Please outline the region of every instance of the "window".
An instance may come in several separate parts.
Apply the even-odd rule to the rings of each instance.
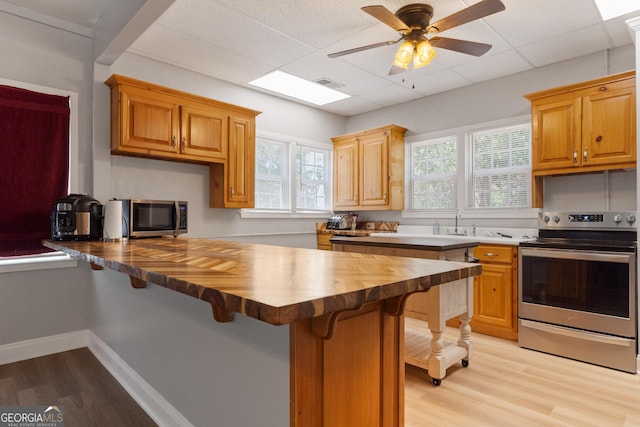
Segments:
[[[523,208],[530,207],[531,193],[531,137],[530,126],[526,124],[476,132],[471,133],[472,155],[472,168],[471,172],[472,192],[472,201],[469,205],[475,208]]]
[[[252,212],[277,212],[298,213],[321,212],[323,216],[331,209],[330,175],[331,157],[331,147],[325,144],[321,144],[308,141],[302,141],[282,136],[259,132],[256,141],[256,181],[255,208]]]
[[[256,208],[271,209],[287,209],[289,204],[288,197],[289,172],[288,171],[288,148],[287,144],[282,142],[268,139],[257,139],[256,144],[256,161],[255,204]]]
[[[435,217],[445,215],[459,209],[467,216],[486,217],[518,216],[531,217],[531,126],[529,117],[520,117],[484,125],[451,130],[444,134],[425,137],[407,142],[408,163],[406,177],[408,182],[407,201],[408,209],[402,214],[406,217]]]
[[[456,196],[457,192],[456,177],[457,161],[456,138],[455,135],[448,137],[412,144],[410,159],[411,176],[410,180],[411,186],[411,199],[410,203],[411,209],[453,209],[456,205]]]
[[[0,85],[4,85],[50,95],[56,95],[69,98],[70,115],[68,136],[69,154],[69,166],[68,175],[69,179],[67,189],[68,193],[78,192],[78,170],[74,166],[78,164],[78,125],[79,121],[78,116],[78,94],[75,92],[31,84],[23,82],[0,78]],[[23,255],[21,256],[0,258],[0,273],[21,271],[71,267],[76,265],[76,261],[70,260],[69,256],[56,252],[36,255]],[[47,212],[46,218],[47,224],[49,221],[49,212]]]
[[[296,151],[296,181],[298,188],[296,192],[296,209],[309,210],[326,210],[329,205],[328,198],[330,194],[328,190],[330,185],[328,167],[330,154],[328,150],[310,147],[298,144]]]

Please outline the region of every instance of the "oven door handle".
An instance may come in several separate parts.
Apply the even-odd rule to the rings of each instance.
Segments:
[[[590,251],[572,251],[564,250],[540,249],[520,248],[522,258],[526,256],[534,257],[551,258],[577,260],[610,262],[617,263],[630,263],[636,255],[629,253],[598,252]]]
[[[619,346],[628,347],[633,343],[635,346],[635,341],[626,338],[607,336],[582,330],[578,331],[557,326],[520,319],[521,326],[557,335],[562,335],[567,337],[604,343],[611,345],[615,345]]]

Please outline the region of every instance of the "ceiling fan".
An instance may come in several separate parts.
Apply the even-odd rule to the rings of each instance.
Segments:
[[[446,17],[430,25],[433,14],[433,7],[427,4],[409,4],[399,9],[395,14],[381,5],[365,6],[362,10],[402,34],[399,39],[381,42],[329,54],[329,58],[333,58],[383,46],[392,45],[404,40],[395,55],[389,75],[397,74],[406,70],[413,59],[413,67],[418,68],[429,64],[435,55],[434,47],[446,49],[476,56],[481,56],[491,48],[490,44],[450,38],[438,37],[427,38],[427,34],[436,34],[449,29],[490,15],[505,9],[504,4],[499,0],[484,0]]]

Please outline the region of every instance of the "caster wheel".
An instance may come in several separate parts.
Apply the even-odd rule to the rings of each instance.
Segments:
[[[441,379],[434,379],[436,378],[432,379],[432,383],[436,386],[440,386],[442,381]]]
[[[465,359],[461,360],[461,362],[462,366],[466,368],[467,367],[469,366],[469,361],[467,360],[463,360]]]

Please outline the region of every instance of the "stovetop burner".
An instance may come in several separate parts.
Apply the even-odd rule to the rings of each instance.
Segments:
[[[622,212],[539,212],[539,238],[535,241],[523,242],[520,246],[529,247],[538,247],[574,250],[587,250],[621,252],[636,252],[637,240],[636,212]]]

